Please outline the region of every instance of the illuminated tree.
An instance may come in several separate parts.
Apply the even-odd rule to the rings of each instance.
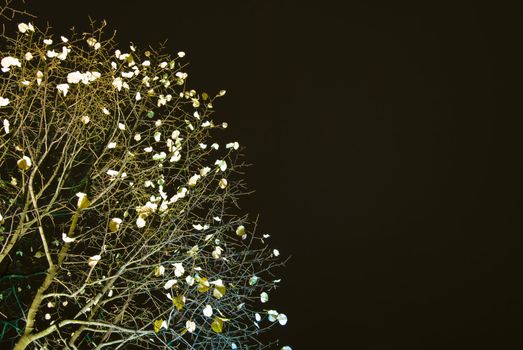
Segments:
[[[118,47],[114,37],[104,34],[105,23],[93,23],[90,33],[55,35],[28,22],[19,22],[18,17],[26,14],[12,10],[9,1],[1,10],[2,17],[10,19],[5,26],[17,29],[15,35],[2,34],[0,85],[0,216],[1,239],[0,266],[9,266],[2,279],[11,283],[2,294],[3,329],[12,328],[14,349],[34,348],[39,349],[262,349],[272,344],[262,344],[259,335],[277,323],[284,325],[287,321],[285,314],[264,307],[270,291],[277,287],[279,280],[273,276],[274,268],[283,264],[278,251],[267,246],[268,235],[257,234],[255,221],[240,213],[237,199],[246,192],[241,176],[243,167],[237,142],[216,142],[219,133],[228,123],[215,121],[213,114],[215,100],[225,95],[225,90],[212,95],[188,88],[183,51],[171,56],[162,48]],[[10,273],[12,261],[21,261],[25,266],[23,275]],[[9,304],[8,298],[16,298],[16,304]]]

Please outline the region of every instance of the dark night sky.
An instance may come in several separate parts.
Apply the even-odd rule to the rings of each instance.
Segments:
[[[278,335],[295,349],[523,349],[523,287],[522,280],[523,216],[523,125],[521,81],[522,7],[514,2],[487,6],[437,2],[433,5],[398,5],[393,1],[333,1],[249,0],[221,1],[135,0],[45,1],[30,0],[27,7],[61,31],[73,25],[86,30],[87,16],[108,20],[110,28],[117,28],[122,45],[131,39],[138,44],[153,44],[167,39],[171,51],[185,50],[191,64],[189,82],[196,88],[212,92],[227,88],[228,95],[217,106],[217,115],[230,122],[229,135],[246,147],[246,159],[253,164],[246,177],[255,194],[243,203],[245,211],[260,215],[261,229],[272,234],[275,246],[293,257],[283,272],[282,288],[272,297],[274,308],[286,312],[290,322]]]

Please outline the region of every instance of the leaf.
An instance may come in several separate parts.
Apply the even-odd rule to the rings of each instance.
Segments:
[[[265,292],[262,292],[260,295],[260,300],[262,303],[266,303],[269,299],[269,295]]]
[[[109,223],[109,229],[111,232],[115,232],[119,230],[120,226],[120,225],[122,222],[123,221],[119,218],[112,218]]]
[[[212,330],[217,333],[222,333],[223,329],[223,322],[220,317],[215,317],[211,325]]]
[[[158,277],[164,274],[165,270],[165,267],[161,265],[157,266],[156,266],[154,270],[154,274],[157,278]]]
[[[99,255],[95,255],[88,258],[88,265],[93,268],[98,262],[99,261],[101,260],[101,256]]]
[[[182,295],[178,295],[177,297],[173,298],[173,303],[177,310],[179,311],[184,308],[185,302],[185,297]]]
[[[125,56],[125,60],[128,64],[132,64],[134,61],[134,60],[131,54],[129,54],[126,58]]]
[[[164,285],[164,289],[169,289],[178,282],[176,281],[178,280],[172,279],[168,280]]]
[[[199,278],[198,282],[199,282],[197,290],[201,293],[203,293],[207,292],[210,288],[209,282],[208,282],[207,278]]]
[[[254,275],[249,279],[249,285],[253,286],[256,285],[257,281],[258,281],[258,277]]]
[[[245,227],[242,225],[241,225],[237,227],[236,231],[236,235],[241,236],[245,235],[246,234],[245,231]]]
[[[158,333],[162,327],[162,325],[164,321],[163,319],[159,319],[154,321],[154,329],[155,333]]]
[[[280,313],[279,315],[278,313],[277,319],[280,324],[280,325],[285,326],[288,321],[288,319],[286,315],[282,313]]]
[[[207,317],[211,317],[213,313],[213,310],[211,305],[206,305],[204,309],[203,310],[203,315]]]
[[[89,207],[90,203],[89,199],[88,199],[86,194],[81,192],[79,192],[75,194],[78,198],[78,202],[77,205],[79,209],[85,209]]]
[[[226,291],[226,287],[222,285],[216,285],[213,291],[213,296],[218,299],[222,298],[224,295]]]
[[[62,233],[62,239],[65,243],[69,243],[74,242],[76,238],[72,237],[68,237],[66,233],[64,233],[66,232]]]
[[[19,169],[23,170],[27,170],[31,167],[32,163],[31,159],[29,157],[25,156],[24,156],[16,162]]]

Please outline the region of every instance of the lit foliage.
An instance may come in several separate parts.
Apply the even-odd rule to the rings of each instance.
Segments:
[[[229,124],[213,119],[214,100],[226,94],[223,89],[214,96],[188,88],[183,51],[173,57],[158,50],[142,50],[134,45],[119,48],[112,37],[103,35],[104,23],[83,34],[70,33],[57,39],[32,23],[18,23],[16,37],[4,36],[1,54],[0,119],[4,122],[0,136],[0,163],[3,189],[0,196],[0,222],[6,244],[0,256],[0,261],[9,257],[26,235],[41,240],[40,262],[49,268],[42,289],[33,288],[33,303],[25,321],[28,330],[15,349],[24,349],[24,340],[47,349],[63,348],[66,342],[70,348],[124,348],[131,344],[144,349],[187,348],[207,349],[264,348],[257,336],[276,323],[286,325],[286,315],[263,307],[280,280],[271,280],[271,269],[284,264],[266,244],[267,235],[258,236],[255,223],[237,214],[237,201],[244,187],[239,175],[243,165],[238,160],[239,142],[230,142],[223,147],[212,141],[215,130],[225,129]]]

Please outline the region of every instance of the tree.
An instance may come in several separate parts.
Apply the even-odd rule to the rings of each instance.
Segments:
[[[2,344],[10,344],[17,350],[29,348],[44,349],[261,349],[271,346],[260,341],[260,334],[278,323],[284,325],[287,321],[285,314],[265,308],[269,292],[278,286],[273,269],[284,264],[277,251],[267,247],[268,236],[257,233],[256,222],[240,212],[238,199],[247,193],[241,175],[244,167],[238,142],[215,143],[227,123],[214,120],[214,104],[226,91],[211,95],[188,88],[183,51],[171,57],[163,47],[143,49],[130,45],[124,49],[117,45],[115,37],[104,34],[105,23],[91,22],[91,32],[54,35],[27,21],[18,22],[26,13],[16,10],[8,0],[0,10],[9,27],[17,28],[15,35],[2,33],[0,87],[0,119],[3,125],[0,135],[0,225],[2,245],[0,254],[2,301]]]

